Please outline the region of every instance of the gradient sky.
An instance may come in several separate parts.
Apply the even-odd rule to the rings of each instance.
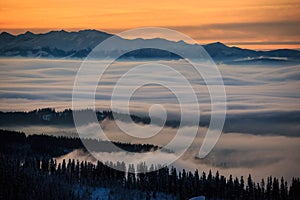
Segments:
[[[23,33],[28,30],[37,33],[63,29],[68,30],[91,29],[96,29],[113,33],[132,28],[150,26],[155,26],[171,28],[182,32],[190,36],[202,44],[218,41],[231,45],[256,49],[285,48],[300,48],[300,0],[243,0],[245,1],[237,0],[230,1],[224,0],[207,1],[187,0],[153,0],[149,1],[129,0],[125,1],[119,0],[108,1],[98,0],[67,0],[63,1],[59,0],[43,0],[39,1],[27,0],[0,0],[0,31],[6,31],[15,34]]]

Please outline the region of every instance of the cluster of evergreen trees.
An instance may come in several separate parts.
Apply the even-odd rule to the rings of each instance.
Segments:
[[[89,198],[88,194],[77,194],[74,190],[76,185],[83,186],[112,188],[140,191],[146,193],[146,199],[155,198],[157,193],[160,192],[171,194],[177,199],[188,199],[194,196],[204,195],[209,199],[300,199],[300,179],[293,178],[290,187],[283,178],[279,179],[270,177],[265,181],[264,179],[259,183],[255,183],[252,179],[250,174],[245,181],[243,177],[234,179],[231,175],[227,180],[224,176],[220,176],[218,172],[213,176],[210,170],[207,175],[204,171],[201,175],[197,170],[194,173],[183,170],[178,172],[175,168],[162,167],[162,168],[154,171],[136,174],[134,165],[128,166],[128,173],[114,169],[115,168],[126,170],[125,163],[103,163],[99,161],[95,164],[88,162],[81,162],[73,160],[65,161],[58,163],[52,159],[40,159],[35,157],[24,159],[0,155],[0,199],[82,199]],[[146,171],[149,169],[144,163],[136,166]],[[149,170],[155,169],[152,165]]]
[[[85,147],[83,143],[88,145],[92,151],[99,152],[114,152],[119,151],[122,149],[131,152],[141,152],[154,151],[158,149],[159,147],[155,145],[147,144],[133,144],[129,143],[113,142],[120,149],[111,147],[111,143],[107,141],[100,140],[87,138],[69,137],[61,136],[57,137],[48,135],[31,135],[27,136],[23,133],[12,131],[4,130],[0,130],[0,152],[7,154],[22,154],[23,156],[38,155],[44,157],[57,157],[63,155],[76,149],[81,149],[86,151]]]
[[[144,199],[156,199],[162,193],[171,195],[175,199],[188,199],[195,196],[203,195],[210,199],[291,199],[300,199],[300,182],[299,178],[293,178],[290,184],[283,178],[270,177],[258,183],[254,182],[250,175],[245,180],[244,177],[237,178],[221,176],[217,171],[216,174],[195,171],[193,172],[183,170],[179,171],[174,167],[147,166],[143,163],[136,166],[132,165],[126,166],[124,162],[110,163],[103,163],[99,161],[95,163],[72,160],[64,160],[60,163],[53,159],[53,155],[62,155],[67,153],[63,149],[75,149],[82,146],[78,139],[73,138],[46,136],[30,136],[26,137],[24,133],[0,130],[0,199],[88,199],[91,197],[88,191],[81,191],[74,188],[87,188],[103,187],[116,191],[115,196],[119,194],[120,199],[131,199],[130,197],[125,198],[126,191],[137,191],[141,193],[146,194]],[[139,145],[119,143],[120,147],[128,148],[139,151],[154,147],[150,145]],[[102,145],[101,141],[93,141],[98,143],[98,145]],[[61,152],[57,153],[57,149],[61,149]],[[141,171],[144,173],[136,173],[136,171]]]
[[[82,116],[81,124],[82,123],[84,124],[90,122],[92,116],[96,115],[98,121],[102,121],[106,118],[110,120],[114,120],[115,118],[122,121],[128,121],[128,114],[117,113],[110,111],[94,111],[89,109],[72,111],[71,109],[66,109],[63,111],[57,111],[52,108],[44,108],[42,109],[38,109],[27,112],[4,112],[0,111],[0,126],[3,125],[5,126],[10,125],[65,125],[74,126],[73,113],[74,111],[78,115]],[[130,117],[135,123],[140,123],[147,124],[151,123],[151,119],[147,116],[143,116],[143,117],[131,114]],[[167,120],[165,125],[171,127],[178,127],[180,124],[180,122],[175,120]]]

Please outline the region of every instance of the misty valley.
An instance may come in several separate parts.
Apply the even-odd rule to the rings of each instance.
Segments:
[[[211,120],[210,100],[205,80],[196,76],[188,70],[189,65],[185,60],[163,59],[156,62],[172,66],[188,76],[196,92],[201,111],[200,121],[196,124],[190,123],[194,115],[193,107],[187,98],[187,121],[181,121],[180,109],[175,95],[166,88],[153,84],[144,85],[135,92],[130,100],[130,115],[121,105],[118,110],[109,110],[111,95],[114,89],[114,84],[125,72],[142,63],[140,59],[121,59],[113,63],[101,79],[95,94],[95,106],[85,106],[85,91],[80,94],[83,98],[82,108],[76,110],[72,109],[72,93],[75,76],[83,61],[76,59],[56,59],[2,58],[0,62],[1,71],[0,100],[0,161],[0,199],[164,199],[189,199],[194,197],[210,199],[298,199],[300,195],[299,165],[300,157],[298,153],[300,145],[299,130],[299,86],[300,76],[299,65],[288,62],[281,66],[267,60],[261,60],[259,64],[244,63],[240,62],[218,64],[225,86],[227,98],[227,111],[222,133],[214,149],[204,158],[197,157]],[[149,115],[152,104],[162,104],[166,109],[166,119],[161,129],[160,120],[161,110],[154,108]],[[162,148],[173,140],[180,127],[185,134],[177,136],[180,143],[176,143],[173,148]],[[192,143],[175,162],[168,164],[170,160],[175,159],[182,150],[184,142],[192,139]],[[91,77],[87,74],[85,87],[92,87]],[[76,113],[84,116],[78,125],[74,120]],[[136,82],[129,80],[128,85],[121,85],[124,91]],[[156,74],[152,72],[153,77],[168,77],[172,74]],[[186,88],[179,88],[179,93],[188,96]],[[95,131],[99,125],[105,133],[105,138],[99,131]],[[196,138],[192,138],[192,131],[197,128]],[[153,130],[160,130],[156,135],[151,135]],[[124,135],[124,130],[129,131],[132,135]],[[135,130],[136,126],[143,128],[143,131]],[[90,116],[94,116],[96,123],[92,120]],[[141,74],[140,80],[146,76]],[[125,129],[120,130],[119,124]]]
[[[186,199],[195,196],[203,195],[207,198],[212,199],[265,199],[297,199],[299,192],[300,182],[299,178],[293,178],[291,184],[288,185],[287,181],[282,177],[281,179],[271,176],[256,183],[249,174],[247,179],[242,176],[239,178],[230,176],[226,178],[217,171],[214,176],[210,170],[207,174],[203,171],[200,175],[198,170],[194,171],[179,170],[173,167],[147,166],[144,162],[135,166],[130,163],[127,167],[124,162],[119,162],[115,163],[107,161],[105,165],[101,162],[96,160],[89,161],[70,159],[64,159],[58,158],[78,148],[83,155],[85,150],[81,142],[78,138],[49,136],[45,135],[31,135],[26,137],[24,133],[1,130],[0,139],[1,146],[0,151],[0,158],[1,162],[0,175],[1,197],[13,198],[58,199],[99,199],[97,197],[117,199],[131,198],[138,199]],[[122,143],[115,143],[116,145],[129,151],[154,151],[158,149],[157,146],[149,145],[126,144]],[[91,142],[98,142],[97,146],[104,147],[93,151],[106,151],[105,142],[101,141],[88,141]],[[135,174],[135,168],[139,168],[143,173]],[[43,188],[37,188],[40,184]],[[30,191],[35,191],[33,195]]]
[[[218,0],[208,1],[186,0],[154,0],[150,1],[124,0],[105,1],[101,0],[72,1],[68,0],[0,0],[0,200],[300,200],[300,11],[300,0]]]

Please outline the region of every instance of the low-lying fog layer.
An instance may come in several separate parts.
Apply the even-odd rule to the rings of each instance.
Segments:
[[[250,172],[256,181],[271,175],[279,177],[283,176],[289,180],[293,176],[300,176],[299,170],[300,156],[300,137],[272,136],[266,136],[241,133],[223,133],[218,142],[210,154],[205,159],[198,159],[197,156],[204,136],[206,132],[206,128],[200,127],[196,138],[191,146],[185,154],[173,164],[177,168],[182,169],[195,170],[195,169],[207,171],[211,168],[215,173],[217,169],[222,174],[227,175],[231,174],[235,176],[247,176]],[[134,138],[123,133],[116,125],[114,121],[108,120],[104,120],[100,125],[109,139],[115,141],[138,143],[146,143],[155,144],[161,146],[166,145],[173,137],[177,133],[177,129],[165,127],[155,136],[145,139]],[[103,161],[121,161],[137,163],[147,160],[149,164],[164,163],[170,159],[175,158],[176,154],[173,152],[163,152],[159,151],[154,158],[151,153],[147,154],[127,154],[126,152],[112,153],[96,153],[98,157]],[[27,127],[9,127],[13,130],[25,131],[28,134],[36,133],[41,134],[76,136],[74,128],[58,126],[31,126]],[[76,150],[57,159],[60,163],[63,159],[74,159],[96,161],[93,157],[79,150]],[[80,128],[86,132],[86,137],[95,138],[100,135],[92,131],[97,124],[91,124]],[[134,134],[138,135],[142,133],[136,133],[132,128],[131,124],[122,124],[127,127]],[[178,144],[178,149],[185,144],[185,137],[180,138],[181,143]],[[184,127],[187,137],[191,127]],[[153,125],[149,125],[149,132],[154,129]],[[142,136],[148,133],[144,132]]]
[[[79,68],[82,61],[72,60],[4,59],[0,59],[0,96],[1,104],[0,110],[29,110],[44,107],[53,107],[58,109],[71,108],[72,92],[73,86],[76,73]],[[300,66],[269,66],[265,65],[253,66],[236,66],[220,65],[219,69],[222,75],[226,88],[228,107],[228,113],[246,113],[276,111],[294,111],[300,109]],[[145,63],[143,62],[131,62],[127,61],[114,63],[109,69],[107,73],[102,79],[96,95],[98,108],[102,108],[106,109],[108,104],[107,100],[110,100],[111,92],[116,80],[133,66]],[[175,102],[169,100],[174,95],[165,88],[153,85],[145,87],[143,90],[137,92],[134,101],[133,109],[144,111],[144,103],[154,99],[160,103],[170,104]],[[180,72],[186,73],[193,81],[199,100],[202,112],[209,111],[209,97],[207,93],[204,81],[198,75],[194,75],[190,69],[190,65],[182,61],[161,61],[163,64],[182,67]],[[91,74],[93,74],[93,68],[91,68]],[[156,71],[152,71],[154,77]],[[184,72],[184,68],[189,69]]]
[[[246,176],[250,173],[257,178],[265,177],[269,175],[278,176],[300,176],[299,171],[300,155],[299,157],[300,143],[299,133],[300,127],[300,66],[272,66],[267,64],[258,66],[218,65],[225,84],[227,99],[227,119],[224,131],[218,143],[209,156],[202,160],[195,158],[202,142],[202,138],[206,129],[200,128],[198,136],[194,143],[187,153],[176,162],[175,166],[182,168],[206,170],[211,168],[225,174],[242,175]],[[22,110],[26,111],[38,108],[51,107],[61,110],[72,107],[72,95],[73,85],[76,73],[82,61],[76,60],[0,59],[0,111]],[[150,105],[154,103],[166,106],[171,117],[177,118],[180,114],[174,94],[165,88],[155,85],[148,85],[139,89],[134,95],[130,104],[131,113],[146,114]],[[115,62],[102,79],[96,94],[96,107],[101,110],[109,108],[112,89],[118,78],[132,67],[144,63],[137,61]],[[188,75],[195,90],[200,104],[202,120],[210,114],[210,99],[204,82],[201,78],[185,68],[190,67],[185,61],[160,61],[166,65],[170,64],[181,69],[184,75]],[[111,139],[126,142],[151,143],[164,146],[174,135],[177,129],[165,128],[157,135],[146,140],[134,139],[121,133],[112,121],[105,121],[101,123]],[[75,129],[67,127],[10,127],[30,133],[46,133],[56,135],[67,135],[75,133]],[[64,157],[84,158],[87,156],[75,151]],[[161,152],[160,161],[172,156],[171,153]],[[104,161],[113,158],[110,154],[100,153]],[[81,127],[86,129],[87,136],[91,136],[95,133],[88,132],[91,127]],[[126,159],[127,155],[119,153],[117,158]],[[90,87],[88,80],[85,87]],[[187,133],[190,127],[185,127]],[[151,74],[155,76],[155,70]],[[185,93],[185,89],[179,92]],[[126,125],[133,132],[130,128],[130,124]]]
[[[300,137],[270,136],[260,136],[248,134],[234,133],[230,133],[222,134],[217,144],[211,153],[205,159],[198,159],[197,156],[204,136],[206,132],[206,128],[199,128],[198,134],[193,143],[185,154],[178,159],[173,165],[181,169],[186,169],[193,170],[197,169],[206,171],[211,168],[215,173],[218,169],[222,174],[227,175],[231,174],[235,176],[247,176],[250,172],[258,182],[261,178],[272,175],[279,177],[283,176],[289,179],[294,176],[300,176],[299,168],[300,158]],[[173,138],[177,130],[173,128],[163,128],[159,134],[147,139],[138,139],[124,134],[116,125],[115,121],[105,120],[100,124],[109,140],[116,140],[124,142],[139,143],[149,143],[164,146]],[[175,157],[177,152],[176,149],[173,153],[161,151],[154,155],[152,153],[146,154],[129,154],[125,152],[113,153],[96,153],[97,157],[104,161],[112,160],[116,162],[119,161],[124,161],[128,163],[137,163],[145,161],[149,164],[162,164]],[[69,154],[59,158],[59,160],[73,158],[77,159],[94,161],[93,157],[77,150]],[[98,134],[91,131],[98,124],[90,124],[89,126],[83,127],[88,137],[95,138]],[[184,127],[187,134],[179,139],[178,149],[186,144],[185,142],[189,134],[191,127]],[[156,127],[149,125],[149,132]],[[135,133],[133,129],[132,133],[138,135],[142,133]],[[129,130],[132,124],[127,124]]]

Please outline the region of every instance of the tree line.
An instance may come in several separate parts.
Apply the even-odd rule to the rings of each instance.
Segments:
[[[87,190],[77,190],[74,188],[93,188],[102,187],[111,189],[119,199],[132,199],[132,197],[126,197],[130,191],[135,191],[135,194],[146,194],[143,199],[156,199],[159,193],[171,194],[175,199],[188,199],[195,196],[203,195],[208,199],[267,199],[271,200],[284,199],[290,200],[295,199],[300,199],[300,182],[299,178],[293,178],[289,184],[284,178],[269,177],[258,182],[254,181],[251,176],[245,177],[222,176],[217,171],[214,175],[211,171],[207,172],[179,170],[173,167],[161,166],[148,166],[144,163],[126,166],[124,162],[119,162],[115,163],[109,162],[104,163],[99,161],[95,163],[70,159],[59,162],[53,158],[54,153],[49,150],[38,149],[44,146],[56,152],[57,147],[64,148],[77,148],[79,144],[77,139],[73,138],[46,136],[30,136],[26,137],[24,133],[0,130],[0,199],[90,199],[92,194]],[[144,173],[136,173],[138,169]],[[32,147],[35,143],[38,147]],[[135,144],[126,144],[133,146]]]
[[[127,190],[130,191],[140,191],[146,193],[146,199],[155,199],[157,193],[160,192],[174,195],[174,199],[188,199],[195,196],[203,195],[208,199],[279,199],[299,199],[300,195],[300,182],[299,178],[293,178],[289,187],[285,178],[269,177],[259,183],[255,183],[250,174],[245,180],[243,176],[239,178],[230,176],[227,178],[221,175],[217,172],[213,175],[211,171],[200,174],[197,170],[193,172],[184,170],[178,171],[174,168],[165,167],[152,171],[155,167],[153,165],[148,168],[144,163],[137,165],[136,168],[143,168],[146,172],[148,169],[152,172],[139,173],[135,174],[135,166],[129,164],[128,173],[124,172],[126,169],[125,163],[121,162],[113,163],[103,163],[99,161],[95,164],[86,161],[64,160],[60,164],[54,159],[40,159],[36,157],[23,159],[1,155],[0,158],[1,165],[0,170],[0,199],[89,199],[89,194],[78,194],[73,190],[76,185],[82,187],[86,186],[93,187],[118,188],[117,191]],[[122,171],[116,170],[115,168],[124,170]]]
[[[4,112],[0,111],[0,126],[3,125],[5,126],[10,125],[65,125],[74,126],[73,113],[75,113],[82,116],[81,123],[86,124],[90,122],[91,116],[95,115],[98,121],[101,121],[105,119],[113,120],[116,119],[126,122],[128,122],[128,115],[126,114],[114,112],[110,111],[111,110],[95,111],[90,109],[80,110],[76,110],[74,111],[70,109],[66,109],[62,111],[57,111],[52,108],[45,108],[41,109],[37,109],[27,112],[17,111],[19,112]],[[147,116],[138,116],[130,113],[130,117],[133,122],[137,123],[150,124],[152,120]],[[180,122],[175,120],[167,120],[165,125],[171,127],[179,127]]]
[[[150,144],[136,144],[116,142],[112,142],[115,146],[111,145],[111,142],[96,139],[86,138],[73,137],[44,135],[29,135],[27,136],[23,133],[12,131],[4,130],[0,130],[0,152],[7,154],[22,154],[23,156],[38,155],[42,157],[47,157],[51,158],[60,156],[70,152],[76,149],[80,149],[86,152],[85,145],[89,145],[90,151],[101,152],[115,152],[119,151],[124,150],[131,152],[141,152],[154,151],[160,148],[158,146]]]

